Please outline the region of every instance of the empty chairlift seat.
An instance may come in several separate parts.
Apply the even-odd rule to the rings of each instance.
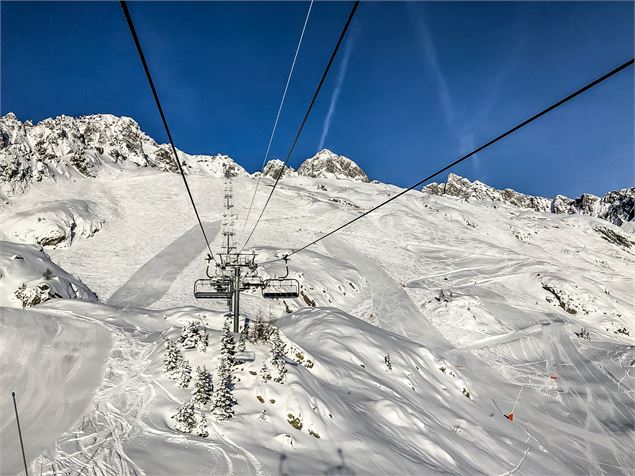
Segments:
[[[194,285],[194,296],[198,299],[229,299],[232,297],[231,284],[230,280],[208,279],[198,279]]]
[[[262,287],[264,284],[263,278],[259,276],[246,276],[242,279],[242,283],[245,288],[253,288]]]
[[[263,297],[271,299],[291,298],[295,298],[299,297],[299,282],[295,279],[270,279],[265,281],[265,283],[262,292]]]

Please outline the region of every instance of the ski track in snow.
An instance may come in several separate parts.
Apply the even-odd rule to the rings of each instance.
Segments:
[[[570,336],[581,325],[594,325],[583,313],[573,317],[555,305],[546,305],[536,273],[552,274],[572,285],[589,283],[601,291],[594,293],[602,299],[621,299],[630,259],[593,236],[579,234],[595,222],[513,210],[514,228],[532,230],[538,234],[506,239],[508,212],[443,198],[431,198],[413,193],[394,206],[402,209],[368,221],[358,236],[338,235],[321,242],[335,260],[350,264],[366,279],[379,326],[419,342],[453,365],[474,394],[474,412],[464,417],[477,428],[489,431],[497,443],[483,442],[482,450],[496,454],[496,474],[536,474],[545,460],[563,474],[634,474],[635,427],[627,342],[609,335],[589,352],[588,344]],[[175,432],[166,425],[166,415],[182,402],[153,375],[160,352],[156,333],[120,327],[90,314],[59,310],[62,317],[88,320],[111,331],[113,344],[102,383],[75,428],[63,434],[52,451],[43,453],[32,466],[33,474],[179,474],[186,458],[189,470],[207,474],[266,474],[254,453],[273,470],[269,455],[261,451],[251,434],[245,435],[245,449],[228,438],[241,441],[230,425],[211,423],[207,440]],[[129,277],[126,283],[113,293],[109,303],[124,307],[160,306],[159,299],[175,291],[191,294],[191,276],[184,280],[183,271],[206,250],[197,224],[181,235],[190,225],[170,197],[181,198],[178,177],[156,176],[147,191],[162,191],[136,205],[141,221],[121,203],[129,217],[112,217],[110,225],[89,240],[75,242],[71,250],[53,251],[53,256],[67,261],[75,274],[88,274],[108,295]],[[330,227],[376,202],[379,188],[331,181],[325,194],[315,188],[315,182],[285,185],[276,196],[283,214],[269,217],[262,245],[274,249],[317,237],[318,232]],[[383,460],[387,454],[402,460],[410,452],[408,444],[395,436],[390,425],[388,442],[373,446],[356,433],[357,466],[366,458],[380,470],[394,464]],[[451,323],[453,304],[461,311],[484,310],[505,324],[485,323],[488,333],[471,334],[472,327],[462,328],[463,321]],[[298,255],[294,268],[305,259],[304,271],[340,275],[326,268],[316,255]],[[506,421],[490,403],[493,397],[505,411],[509,411],[522,385],[524,389],[512,422]],[[145,180],[141,178],[124,183],[114,196],[125,198]],[[434,293],[441,289],[456,293],[458,304],[451,299],[435,307]],[[149,224],[153,235],[166,241],[150,242],[135,254],[135,239],[146,240]],[[207,215],[211,240],[218,231],[218,210]],[[222,187],[207,187],[211,182],[193,177],[193,185],[220,195]],[[553,370],[559,377],[547,391],[539,379]],[[344,305],[366,306],[368,294],[358,303],[350,292]],[[240,179],[235,195],[248,193],[247,179]],[[169,234],[162,235],[163,219],[175,222]],[[234,424],[241,432],[253,430],[237,419]],[[514,451],[508,450],[509,435],[517,439]],[[452,333],[468,337],[455,346]],[[603,282],[610,288],[612,298],[602,295]],[[444,429],[445,422],[436,422],[429,428]],[[155,180],[165,180],[168,187],[156,187]],[[423,470],[433,471],[443,467],[436,463]],[[430,452],[420,441],[416,451]],[[169,305],[182,306],[183,300],[173,299]],[[375,434],[383,429],[368,422]],[[600,259],[608,261],[602,269],[596,262]],[[121,249],[103,246],[116,242]],[[288,216],[300,208],[306,213]],[[446,450],[454,452],[450,439]],[[447,303],[451,313],[442,314]],[[335,201],[334,196],[354,205]],[[475,223],[466,225],[465,216]],[[363,422],[364,414],[353,419]],[[388,248],[396,253],[381,253]]]
[[[559,422],[572,437],[583,441],[585,449],[584,456],[588,465],[597,473],[622,471],[626,474],[635,469],[633,459],[628,457],[630,449],[621,443],[612,430],[600,422],[594,415],[594,409],[613,407],[615,412],[633,422],[632,404],[632,400],[626,392],[605,392],[601,401],[592,400],[593,394],[610,385],[606,375],[584,360],[564,329],[563,321],[558,316],[556,323],[546,327],[538,324],[503,335],[477,342],[464,349],[455,349],[421,313],[404,290],[382,269],[369,258],[336,238],[330,238],[323,241],[325,249],[337,258],[355,265],[368,281],[379,326],[424,344],[436,352],[443,354],[449,350],[456,354],[464,354],[463,371],[475,382],[487,364],[467,352],[471,349],[525,338],[538,330],[544,333],[545,348],[553,350],[551,365],[560,376],[560,381],[585,381],[584,391],[581,395],[573,391],[563,393],[565,403],[579,427],[574,426],[567,422]],[[515,262],[492,267],[482,266],[479,270],[486,270],[487,281],[513,276],[509,271],[527,262],[526,258]],[[494,387],[500,390],[490,397],[500,397],[500,391],[507,383],[502,381],[501,376],[492,368],[489,373],[491,382],[498,381]],[[548,433],[544,432],[540,444],[557,454],[557,448],[548,443]],[[517,473],[532,447],[528,446],[521,461],[505,474]],[[542,414],[542,409],[532,408],[535,417],[549,422],[554,416]],[[473,268],[463,268],[450,271],[455,274],[473,270]],[[471,281],[476,274],[471,272],[464,279]],[[502,272],[504,276],[491,275]],[[586,430],[580,433],[580,426]],[[420,326],[412,325],[421,322]],[[592,391],[588,385],[594,386]],[[635,422],[630,427],[635,428]]]
[[[417,342],[424,344],[431,349],[438,352],[446,350],[453,347],[416,307],[402,287],[372,260],[340,240],[334,238],[324,240],[323,244],[327,251],[340,260],[354,264],[367,281],[371,289],[373,307],[378,319],[379,327],[395,332]]]
[[[102,383],[97,391],[90,407],[84,414],[80,425],[62,436],[56,443],[53,451],[46,451],[31,463],[32,473],[44,475],[73,474],[92,476],[138,475],[155,474],[156,468],[167,469],[159,464],[150,470],[144,467],[157,459],[140,447],[151,446],[152,438],[157,438],[164,446],[166,441],[170,444],[173,455],[180,453],[182,458],[200,458],[199,468],[202,474],[229,474],[262,476],[266,474],[260,462],[248,451],[227,438],[214,422],[210,420],[209,436],[205,439],[175,432],[166,426],[161,415],[151,414],[151,407],[147,404],[161,393],[174,403],[181,404],[151,375],[152,355],[159,351],[157,341],[143,342],[154,333],[138,331],[128,331],[84,315],[70,312],[73,317],[97,323],[107,328],[112,334],[113,344]],[[172,464],[176,465],[170,472],[178,471],[179,460],[172,458]],[[47,311],[63,315],[70,314],[62,311]]]
[[[201,254],[206,248],[198,223],[157,254],[136,271],[125,284],[112,294],[107,303],[114,306],[125,307],[129,306],[142,308],[150,306],[166,294],[182,270]],[[204,222],[207,235],[211,242],[219,231],[220,223],[216,222]]]

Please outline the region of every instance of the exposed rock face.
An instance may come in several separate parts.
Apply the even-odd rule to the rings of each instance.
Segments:
[[[522,208],[530,208],[539,211],[550,211],[551,200],[546,198],[522,194],[511,189],[499,190],[478,181],[471,182],[467,179],[454,174],[450,173],[446,183],[432,183],[424,187],[422,191],[436,195],[449,195],[467,199],[485,200],[503,202]]]
[[[275,179],[282,170],[283,166],[284,166],[284,170],[281,177],[286,177],[291,176],[298,175],[296,171],[292,168],[284,165],[283,161],[276,159],[267,162],[262,172],[262,176],[267,176],[271,177]]]
[[[432,183],[422,188],[422,192],[437,195],[450,195],[466,199],[487,200],[507,203],[516,207],[534,209],[539,211],[563,214],[581,214],[601,218],[619,226],[626,222],[633,221],[635,213],[635,188],[628,188],[607,193],[602,198],[589,194],[584,194],[574,200],[558,194],[553,200],[543,197],[527,195],[509,189],[499,190],[477,181],[472,182],[454,174],[449,174],[446,183]]]
[[[368,182],[369,180],[365,172],[353,161],[343,156],[334,153],[327,149],[323,149],[314,156],[304,161],[298,170],[298,175],[316,178],[341,179],[347,179],[362,182]]]
[[[169,145],[159,145],[141,130],[138,124],[130,118],[103,114],[78,117],[61,116],[44,120],[34,126],[30,121],[20,122],[12,112],[0,118],[0,196],[10,196],[25,190],[31,183],[49,179],[56,179],[75,176],[92,177],[104,170],[147,167],[169,172],[177,172],[178,168]],[[180,159],[189,173],[200,173],[218,176],[248,175],[243,169],[227,156],[191,156],[179,151]]]
[[[632,222],[635,214],[635,187],[610,192],[601,197],[599,197],[589,194],[583,194],[579,198],[573,199],[559,195],[552,201],[551,210],[554,213],[581,214],[595,216],[606,220],[619,226],[626,222]]]

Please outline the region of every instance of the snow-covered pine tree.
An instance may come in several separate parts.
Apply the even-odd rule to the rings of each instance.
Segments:
[[[277,376],[273,380],[276,382],[282,383],[283,382],[287,372],[286,363],[284,356],[286,345],[282,340],[280,333],[277,327],[274,327],[271,340],[272,344],[272,361],[277,371]]]
[[[249,332],[248,337],[251,342],[265,341],[269,340],[271,330],[269,325],[265,322],[263,317],[261,313],[256,317],[256,320],[250,324],[248,331]]]
[[[191,380],[191,367],[188,360],[184,359],[183,360],[180,367],[178,371],[178,375],[177,386],[184,388],[188,388]]]
[[[209,436],[209,430],[208,432],[209,427],[205,414],[206,413],[201,412],[201,415],[198,421],[198,423],[196,429],[196,433],[199,437],[203,437],[204,438],[208,436]]]
[[[195,409],[194,404],[191,400],[184,403],[179,407],[177,409],[176,413],[172,417],[172,419],[176,420],[175,429],[178,431],[186,433],[191,433],[195,427],[197,423],[195,416]]]
[[[212,374],[205,367],[197,367],[196,374],[196,378],[194,384],[194,389],[192,393],[192,399],[197,406],[202,407],[209,403],[213,395],[213,387]]]
[[[166,349],[163,362],[163,372],[170,378],[174,380],[178,378],[178,373],[184,358],[182,353],[180,350],[172,340],[166,337],[164,345]]]
[[[208,340],[209,338],[207,332],[205,328],[203,328],[201,333],[199,335],[199,339],[196,345],[197,350],[201,352],[206,352],[208,345]]]
[[[213,410],[218,419],[224,420],[232,417],[234,413],[233,408],[236,402],[233,396],[233,377],[232,373],[234,349],[235,345],[230,332],[230,320],[226,319],[222,332],[219,365],[217,371],[218,382],[214,389],[213,402]]]
[[[208,338],[207,332],[205,328],[200,322],[190,321],[182,330],[179,339],[179,341],[185,349],[192,349],[196,347],[199,350],[204,352],[207,348]]]

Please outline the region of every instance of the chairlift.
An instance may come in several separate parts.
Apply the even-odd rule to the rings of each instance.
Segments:
[[[299,284],[298,280],[290,278],[274,278],[264,281],[262,292],[262,296],[268,299],[272,299],[295,298],[299,297]]]
[[[273,299],[294,298],[299,298],[299,283],[297,279],[288,278],[289,273],[288,262],[288,255],[283,257],[285,263],[286,271],[284,276],[277,278],[272,278],[264,281],[264,285],[262,291],[263,298]]]
[[[230,299],[232,296],[231,281],[222,276],[212,278],[196,280],[194,284],[194,297],[198,299]]]
[[[242,279],[242,283],[245,288],[248,288],[261,287],[264,285],[264,281],[262,277],[254,275],[252,276],[246,276]]]

